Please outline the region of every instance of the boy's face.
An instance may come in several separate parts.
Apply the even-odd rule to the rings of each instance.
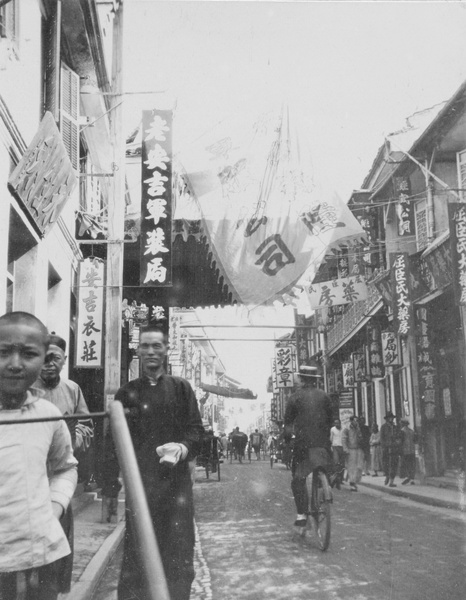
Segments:
[[[41,371],[41,378],[44,382],[56,380],[60,373],[65,363],[66,358],[65,354],[61,348],[53,344],[50,344],[46,353],[45,359],[45,363]]]
[[[5,406],[18,406],[26,399],[26,392],[38,377],[45,359],[46,349],[46,340],[42,331],[32,325],[24,323],[15,324],[6,322],[0,326],[0,399]]]

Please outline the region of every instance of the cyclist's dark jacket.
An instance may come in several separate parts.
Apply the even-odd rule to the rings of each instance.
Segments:
[[[331,402],[329,398],[322,390],[311,387],[303,387],[291,396],[286,407],[284,419],[285,430],[291,434],[292,426],[294,422],[295,443],[300,449],[320,447],[329,448],[330,444],[330,429],[333,423],[333,418]]]

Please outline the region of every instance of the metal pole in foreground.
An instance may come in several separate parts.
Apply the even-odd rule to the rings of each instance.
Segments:
[[[112,434],[119,463],[125,484],[125,493],[127,497],[133,529],[138,541],[138,546],[149,595],[147,600],[170,600],[169,592],[166,581],[161,558],[150,515],[145,493],[123,407],[119,401],[113,401],[109,408]]]

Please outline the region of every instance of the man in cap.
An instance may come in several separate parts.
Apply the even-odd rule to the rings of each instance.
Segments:
[[[285,412],[284,420],[285,432],[285,440],[290,440],[294,428],[295,438],[294,450],[296,465],[291,485],[297,510],[297,515],[294,525],[298,527],[305,526],[307,519],[307,505],[306,476],[319,466],[326,468],[331,463],[330,451],[330,431],[333,421],[331,401],[324,391],[316,387],[317,382],[321,377],[318,373],[317,367],[301,366],[299,371],[302,387],[290,397]]]
[[[415,470],[416,466],[415,451],[416,434],[413,429],[410,428],[410,423],[409,418],[405,417],[400,420],[401,428],[401,454],[400,477],[403,478],[402,485],[410,484],[414,485]]]
[[[395,415],[389,410],[384,417],[385,422],[381,427],[380,434],[382,454],[382,462],[385,478],[385,485],[389,484],[389,487],[395,487],[394,478],[396,477],[399,459],[400,447],[400,441],[401,441],[399,429],[394,423]]]

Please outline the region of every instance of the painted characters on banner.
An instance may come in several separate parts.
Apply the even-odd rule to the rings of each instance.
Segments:
[[[314,283],[305,288],[310,304],[312,308],[325,307],[330,307],[336,305],[341,305],[367,299],[368,295],[368,288],[365,280],[362,276],[358,275],[357,276],[332,280],[320,283]]]
[[[410,200],[410,180],[403,177],[395,177],[394,180],[395,195],[398,200],[396,207],[396,211],[398,219],[398,236],[409,236],[414,234],[414,218],[413,205]]]
[[[411,330],[412,316],[412,306],[410,296],[409,274],[408,257],[408,253],[396,253],[389,256],[393,258],[392,269],[392,284],[394,293],[393,298],[393,308],[394,320],[397,334],[402,337],[406,337]]]
[[[294,352],[293,346],[289,345],[288,346],[278,347],[275,348],[275,358],[277,382],[278,388],[289,388],[293,387],[294,381],[294,370],[295,372],[294,363],[295,361],[293,356]]]
[[[369,363],[369,374],[371,379],[384,377],[384,369],[382,347],[382,342],[380,328],[377,324],[368,324],[367,328]]]
[[[354,375],[353,362],[346,362],[342,364],[343,388],[350,388],[354,386]]]
[[[172,285],[172,246],[171,242],[172,214],[171,198],[172,190],[172,111],[154,111],[143,111],[142,129],[143,133],[142,156],[141,215],[140,260],[140,285],[148,287],[160,287]]]
[[[419,375],[419,392],[423,405],[426,418],[431,419],[435,418],[436,392],[436,372],[432,358],[432,348],[429,325],[427,315],[427,309],[423,307],[418,307],[415,312],[416,324],[416,343],[417,359]]]
[[[103,328],[104,293],[104,263],[100,259],[88,258],[80,262],[78,273],[78,302],[76,334],[76,367],[101,368],[103,364],[102,350]]]
[[[365,381],[366,379],[366,372],[365,357],[364,352],[356,352],[352,354],[353,370],[354,381],[355,383]]]
[[[298,371],[300,365],[308,365],[310,358],[309,345],[309,341],[308,334],[309,330],[303,328],[306,324],[306,320],[304,315],[300,314],[295,311],[295,323],[298,327],[296,330],[297,361]]]
[[[466,204],[458,203],[448,205],[449,213],[450,235],[452,266],[453,270],[453,280],[456,297],[458,304],[462,305],[466,305]]]
[[[393,366],[397,366],[401,364],[400,355],[397,336],[391,331],[381,332],[382,348],[382,358],[384,367]]]

